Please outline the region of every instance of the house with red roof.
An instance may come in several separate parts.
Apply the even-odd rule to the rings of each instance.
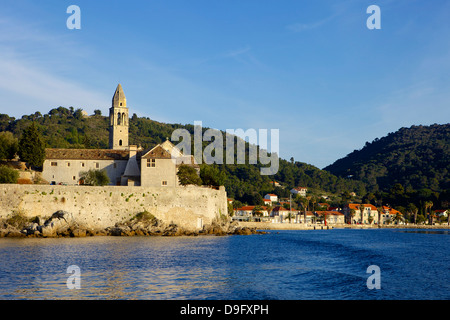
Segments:
[[[299,195],[305,197],[308,189],[305,187],[298,187],[291,189],[290,192],[295,195]]]
[[[260,221],[267,220],[269,219],[269,215],[268,208],[265,206],[243,206],[243,207],[235,209],[234,212],[233,220],[242,221]]]
[[[379,213],[377,209],[374,205],[370,204],[363,204],[364,208],[361,213],[361,204],[355,203],[351,203],[344,206],[343,211],[342,211],[345,216],[347,223],[356,224],[374,224],[378,223],[379,219]]]
[[[316,216],[322,218],[325,224],[325,220],[327,225],[334,224],[344,224],[345,222],[345,217],[343,213],[336,211],[316,211]]]
[[[403,224],[403,214],[399,211],[394,209],[387,206],[383,206],[382,208],[383,210],[381,214],[381,219],[380,224],[389,224],[393,223],[398,224]]]
[[[276,202],[278,202],[278,196],[275,194],[266,194],[264,198],[264,199],[269,200],[273,203]]]

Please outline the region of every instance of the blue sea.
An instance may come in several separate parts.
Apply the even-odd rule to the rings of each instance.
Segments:
[[[450,230],[376,229],[372,230],[350,229],[334,229],[332,230],[270,231],[266,234],[245,236],[155,237],[102,237],[46,239],[40,238],[13,239],[9,238],[0,238],[0,300],[80,299],[85,300],[137,299],[142,300],[418,300],[450,300]],[[367,269],[376,265],[379,288],[368,288],[368,278],[374,275]],[[73,288],[74,276],[78,277],[78,287]],[[78,273],[72,272],[74,265]]]

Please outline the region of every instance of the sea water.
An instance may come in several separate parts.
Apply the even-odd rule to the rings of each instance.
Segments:
[[[448,230],[375,229],[371,230],[334,229],[332,230],[270,231],[266,234],[243,236],[153,237],[116,237],[0,239],[0,299],[77,299],[208,300],[376,300],[418,299],[450,300],[450,235]],[[370,288],[371,266],[378,267],[379,288]],[[75,276],[79,278],[78,287],[72,281]],[[72,273],[74,265],[78,273]]]

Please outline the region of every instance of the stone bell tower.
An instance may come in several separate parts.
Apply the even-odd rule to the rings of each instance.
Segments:
[[[126,105],[126,98],[123,91],[121,84],[119,83],[115,91],[114,95],[112,99],[112,106],[110,109],[109,120],[110,118],[109,133],[109,148],[117,150],[127,150],[129,146],[128,138],[129,130],[129,111]]]

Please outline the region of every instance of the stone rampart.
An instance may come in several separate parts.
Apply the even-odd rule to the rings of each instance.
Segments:
[[[60,210],[70,212],[78,224],[93,229],[103,229],[121,222],[126,222],[140,212],[147,211],[165,223],[173,223],[188,230],[198,231],[205,225],[211,224],[213,220],[222,214],[227,214],[227,199],[224,187],[217,190],[212,188],[191,186],[181,187],[136,187],[112,186],[98,187],[82,186],[22,185],[0,184],[0,218],[8,218],[13,212],[18,210],[30,218],[39,217],[45,219]]]

